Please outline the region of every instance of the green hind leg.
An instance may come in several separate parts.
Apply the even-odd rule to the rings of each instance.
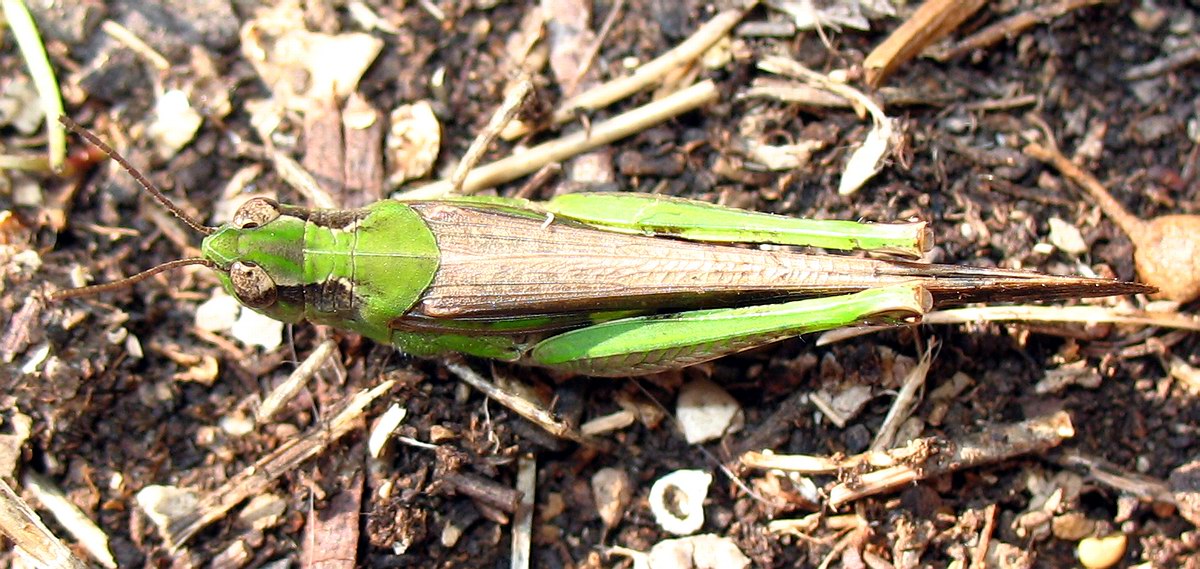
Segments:
[[[527,354],[525,359],[529,364],[586,375],[614,377],[649,374],[703,362],[772,342],[806,333],[865,323],[887,323],[920,316],[930,309],[932,302],[929,292],[917,285],[896,285],[851,294],[748,307],[700,310],[661,315],[626,318],[603,323],[553,336],[538,343]]]

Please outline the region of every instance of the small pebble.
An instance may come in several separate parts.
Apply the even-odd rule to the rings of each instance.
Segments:
[[[595,473],[591,480],[592,494],[599,514],[606,527],[614,527],[620,522],[627,507],[632,497],[632,486],[628,475],[624,470],[616,468],[603,468]]]
[[[436,444],[451,440],[457,437],[456,431],[441,425],[434,425],[430,427],[429,433],[430,442]]]
[[[1133,124],[1134,132],[1134,139],[1140,144],[1146,145],[1158,142],[1175,132],[1180,126],[1173,117],[1166,115],[1153,115],[1140,120]]]
[[[1066,541],[1078,541],[1092,534],[1095,529],[1095,522],[1081,512],[1068,512],[1054,517],[1051,523],[1051,529],[1054,536],[1059,539]]]
[[[1065,253],[1076,256],[1084,254],[1088,251],[1088,247],[1082,236],[1080,230],[1072,224],[1056,217],[1052,217],[1049,221],[1049,241],[1057,248]]]
[[[255,423],[252,417],[240,412],[235,412],[222,417],[219,422],[222,431],[231,436],[236,437],[241,437],[253,432]]]
[[[195,314],[194,323],[197,328],[210,332],[225,332],[231,329],[237,320],[241,307],[237,300],[222,291],[217,291],[210,299],[199,305]]]
[[[147,133],[156,144],[156,149],[160,157],[169,158],[176,154],[193,139],[203,122],[203,117],[190,104],[186,93],[179,90],[171,90],[164,93],[156,102],[154,120],[147,129]]]
[[[1195,525],[1200,525],[1200,460],[1193,460],[1175,468],[1170,474],[1167,481],[1180,511],[1180,516],[1187,520]]]
[[[650,569],[743,569],[750,566],[751,561],[730,538],[709,534],[703,534],[677,539],[665,540],[654,545],[647,556],[647,564]]]
[[[287,507],[286,501],[274,494],[260,494],[253,497],[241,510],[237,516],[238,522],[245,527],[249,527],[260,531],[277,526],[281,521]]]
[[[1160,27],[1166,20],[1168,15],[1166,11],[1152,3],[1143,3],[1142,5],[1134,9],[1130,13],[1130,17],[1140,30],[1144,32],[1152,32]]]
[[[280,346],[283,340],[283,323],[258,313],[252,310],[242,310],[239,317],[230,330],[232,336],[246,346],[259,346],[268,351],[272,350]]]
[[[151,485],[144,488],[136,494],[136,500],[138,505],[151,521],[161,530],[167,529],[172,523],[181,518],[195,514],[199,499],[198,495],[192,491],[173,486]]]
[[[740,430],[742,423],[742,411],[737,401],[726,391],[716,384],[708,380],[700,379],[684,385],[680,392],[677,404],[676,415],[688,443],[695,444],[717,439],[725,435]]]
[[[1121,561],[1125,554],[1127,545],[1127,537],[1123,534],[1115,534],[1105,537],[1091,537],[1081,540],[1077,547],[1077,556],[1082,566],[1091,569],[1102,569],[1114,566]]]

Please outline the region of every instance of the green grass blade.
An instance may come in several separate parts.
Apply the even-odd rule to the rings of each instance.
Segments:
[[[44,45],[33,18],[23,0],[0,0],[5,18],[12,30],[18,46],[33,79],[46,120],[49,144],[49,164],[54,171],[59,171],[65,159],[66,147],[65,131],[57,121],[64,112],[59,86]]]

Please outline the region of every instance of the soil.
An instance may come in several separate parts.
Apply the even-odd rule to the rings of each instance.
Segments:
[[[702,532],[730,538],[755,567],[843,566],[944,566],[949,565],[1074,566],[1079,537],[1120,533],[1129,539],[1121,563],[1200,567],[1200,536],[1179,509],[1120,488],[1080,466],[1082,458],[1123,476],[1160,484],[1196,460],[1199,407],[1189,386],[1168,373],[1172,359],[1199,366],[1198,338],[1192,333],[1142,327],[996,324],[898,328],[817,347],[811,337],[789,340],[686,370],[633,380],[588,379],[475,360],[466,363],[488,379],[516,382],[571,426],[617,412],[628,401],[672,412],[682,383],[710,377],[741,404],[745,427],[716,441],[689,446],[670,421],[642,421],[601,435],[606,448],[560,439],[459,382],[443,361],[414,358],[343,331],[307,324],[289,325],[284,346],[267,351],[197,327],[196,312],[219,284],[205,267],[174,271],[110,294],[58,303],[40,302],[38,294],[69,287],[80,270],[104,283],[192,253],[200,238],[161,213],[129,177],[73,138],[73,176],[8,172],[0,201],[4,271],[0,426],[10,436],[18,414],[32,418],[31,433],[13,445],[17,470],[0,474],[19,489],[25,472],[42,473],[104,531],[119,566],[257,566],[506,567],[512,554],[512,492],[521,459],[536,458],[532,559],[533,567],[629,567],[632,562],[609,547],[645,551],[666,538],[647,506],[650,487],[661,476],[684,467],[712,473]],[[880,174],[851,196],[835,192],[845,161],[871,124],[850,111],[734,96],[767,74],[754,66],[765,55],[786,55],[820,72],[855,68],[913,9],[873,22],[871,31],[827,29],[761,37],[737,27],[725,61],[692,72],[719,85],[721,100],[603,148],[589,159],[613,165],[598,183],[579,165],[502,185],[495,193],[544,199],[583,187],[669,194],[790,216],[881,221],[926,219],[936,234],[933,261],[1135,279],[1131,242],[1070,184],[1019,150],[1037,129],[1033,113],[1138,216],[1200,212],[1200,68],[1193,60],[1134,80],[1129,71],[1198,43],[1200,11],[1195,1],[1115,2],[1084,7],[944,62],[920,57],[900,67],[885,85],[908,93],[908,102],[886,106],[899,121],[900,145]],[[227,186],[248,166],[262,171],[236,193],[271,193],[286,203],[308,204],[270,161],[275,152],[301,160],[339,205],[368,203],[392,192],[379,173],[325,183],[363,151],[379,162],[379,139],[342,138],[322,110],[281,112],[273,139],[262,141],[250,119],[279,86],[263,82],[242,48],[257,3],[220,0],[165,1],[61,3],[34,11],[64,91],[68,116],[102,134],[169,195],[205,219],[228,205]],[[369,31],[384,44],[356,90],[382,117],[401,104],[428,100],[443,129],[436,171],[443,176],[493,116],[519,67],[510,56],[537,1],[380,3],[360,2],[397,31]],[[1065,409],[1076,433],[1055,448],[944,474],[832,510],[799,496],[804,483],[740,466],[741,453],[756,449],[834,457],[864,452],[885,419],[906,365],[935,340],[937,345],[910,435],[950,440]],[[398,381],[351,432],[266,487],[287,508],[263,528],[238,520],[241,505],[209,524],[180,550],[169,549],[137,501],[150,485],[213,490],[298,435],[327,423],[339,401],[386,378]],[[601,43],[584,86],[609,80],[669,50],[717,13],[718,7],[701,1],[628,0]],[[159,95],[170,88],[189,92],[206,121],[177,155],[163,159],[146,131]],[[252,424],[261,399],[326,338],[336,342],[336,356],[270,422]],[[804,166],[774,173],[745,156],[744,142],[824,142]],[[593,496],[592,477],[607,467],[625,472],[633,500],[606,526]],[[343,3],[307,2],[302,25],[315,32],[362,31],[362,19]],[[809,400],[864,385],[871,396],[844,427],[833,424]],[[524,120],[545,116],[569,88],[546,66],[538,66]],[[391,446],[379,459],[367,458],[368,426],[394,404],[408,412]],[[949,44],[1041,2],[1010,0],[989,3],[952,33]],[[528,146],[647,103],[656,96],[650,90],[524,141]],[[99,29],[106,18],[119,23],[171,62],[161,71]],[[1076,256],[1048,246],[1052,217],[1079,229],[1087,250]],[[6,154],[32,153],[46,141],[9,123],[0,133]],[[27,72],[11,35],[3,36],[0,90]],[[794,535],[771,530],[768,522],[821,512],[826,520]],[[584,28],[599,32],[613,3],[585,3]],[[788,16],[760,6],[742,20],[786,28]],[[1063,388],[1039,389],[1048,373],[1073,371]],[[483,161],[503,158],[516,146],[502,140],[492,144]],[[57,536],[74,541],[46,510],[38,510]],[[930,395],[955,381],[963,387],[947,399]],[[849,474],[810,477],[817,489]],[[1063,529],[1071,520],[1086,526],[1081,536]]]

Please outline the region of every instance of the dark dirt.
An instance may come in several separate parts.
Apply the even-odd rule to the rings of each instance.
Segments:
[[[677,468],[714,472],[703,531],[731,537],[757,567],[817,566],[833,551],[844,530],[822,527],[803,538],[768,533],[770,519],[801,517],[818,509],[795,502],[776,509],[754,499],[719,469],[724,464],[756,489],[764,475],[738,467],[737,456],[746,449],[821,455],[862,453],[884,419],[896,387],[888,368],[896,353],[915,357],[932,337],[941,342],[926,385],[935,389],[960,372],[972,380],[934,425],[929,401],[917,408],[925,436],[954,437],[1062,409],[1070,412],[1077,433],[1059,449],[947,475],[842,508],[867,520],[842,564],[858,567],[864,551],[898,565],[902,544],[928,567],[970,562],[994,504],[992,541],[1028,551],[1014,566],[1074,565],[1075,543],[1041,530],[1017,531],[1045,480],[1077,473],[1061,457],[1074,452],[1159,481],[1197,458],[1200,405],[1182,382],[1172,381],[1164,364],[1173,356],[1200,366],[1196,335],[1119,327],[944,326],[888,331],[818,348],[808,338],[789,341],[679,373],[635,381],[552,377],[540,371],[470,362],[477,371],[529,381],[570,422],[614,413],[621,399],[652,397],[670,409],[683,379],[709,374],[744,406],[746,429],[702,448],[687,445],[667,421],[652,429],[640,423],[604,436],[620,449],[609,454],[559,440],[455,381],[441,362],[417,360],[340,331],[298,324],[290,345],[268,353],[195,331],[194,312],[217,283],[206,271],[177,271],[112,295],[45,306],[31,300],[35,292],[70,286],[69,272],[81,265],[102,283],[186,254],[147,213],[154,207],[121,170],[101,164],[80,178],[12,176],[0,195],[5,269],[0,321],[7,322],[0,353],[0,422],[7,430],[17,412],[33,417],[33,433],[20,448],[19,468],[44,473],[107,533],[120,566],[202,566],[240,540],[249,552],[234,567],[307,559],[306,528],[344,505],[347,487],[365,488],[356,518],[362,526],[356,563],[371,567],[497,567],[509,564],[511,514],[484,500],[514,486],[517,456],[532,452],[539,462],[532,560],[537,567],[630,566],[604,552],[611,545],[645,551],[664,538],[645,503],[652,481]],[[866,134],[866,123],[847,110],[818,110],[728,97],[762,74],[753,65],[764,54],[786,54],[821,72],[856,65],[899,21],[878,21],[873,32],[801,32],[782,38],[737,37],[736,58],[716,70],[703,70],[725,93],[722,101],[604,149],[616,166],[615,187],[678,195],[774,213],[832,219],[928,219],[937,234],[934,261],[1078,273],[1077,263],[1064,253],[1035,251],[1055,216],[1077,225],[1090,249],[1079,261],[1102,276],[1134,279],[1130,242],[1066,181],[1019,152],[1033,111],[1047,121],[1068,155],[1087,138],[1103,149],[1084,163],[1138,216],[1200,212],[1200,68],[1195,62],[1139,81],[1124,78],[1128,69],[1165,56],[1169,47],[1200,38],[1200,12],[1195,1],[1117,2],[1081,9],[989,48],[943,63],[921,58],[901,68],[887,84],[917,93],[927,103],[888,107],[903,123],[903,152],[853,197],[834,192],[850,148]],[[203,0],[176,11],[169,2],[118,2],[36,12],[66,94],[68,116],[104,134],[135,133],[122,148],[132,162],[192,211],[210,212],[239,168],[259,163],[265,170],[255,187],[303,203],[273,172],[244,103],[270,95],[240,51],[237,30],[252,12],[251,3]],[[443,126],[440,166],[463,153],[500,103],[514,69],[504,46],[537,2],[509,2],[488,8],[436,1],[447,17],[440,23],[416,1],[401,9],[364,2],[399,28],[400,34],[374,33],[386,44],[357,89],[377,110],[429,99]],[[278,525],[258,532],[234,522],[237,508],[192,539],[186,554],[170,553],[136,503],[136,492],[151,484],[211,489],[326,416],[329,405],[387,375],[401,384],[367,414],[375,418],[393,401],[408,410],[399,434],[424,442],[448,431],[437,450],[399,444],[380,464],[364,461],[366,429],[358,429],[272,487],[288,506]],[[1083,513],[1102,534],[1120,530],[1130,539],[1125,564],[1200,565],[1200,534],[1172,508],[1130,499],[1111,486],[1074,474],[1083,486],[1053,513]],[[169,161],[158,160],[138,136],[160,86],[190,85],[192,50],[206,51],[233,106],[228,117],[206,121],[190,145]],[[599,51],[595,66],[599,82],[625,73],[623,58],[646,61],[666,51],[716,12],[708,3],[630,0]],[[246,413],[325,337],[337,341],[345,374],[322,372],[276,422],[233,436],[221,418]],[[747,167],[731,143],[751,113],[776,137],[827,141],[806,169],[770,174]],[[796,407],[796,392],[870,385],[876,395],[851,424],[839,430],[810,406]],[[592,498],[590,478],[604,466],[625,470],[635,498],[616,527],[605,529]],[[119,22],[178,65],[160,75],[96,27],[106,17]],[[1053,394],[1034,393],[1046,371],[1081,358],[1101,375],[1099,387],[1072,386]],[[315,137],[295,113],[286,115],[273,145],[300,160]],[[344,8],[310,9],[305,22],[311,30],[359,30]],[[1035,2],[994,2],[966,22],[957,39]],[[0,87],[26,72],[10,35],[4,36]],[[553,107],[562,87],[543,70],[529,112]],[[42,138],[0,130],[6,154],[41,148]],[[207,356],[219,364],[212,384],[177,379]],[[645,92],[590,117],[593,122],[651,100]],[[612,5],[596,2],[590,26],[598,31]],[[1029,101],[985,111],[979,105],[1027,95]],[[745,21],[785,21],[760,6]],[[40,258],[40,270],[12,260],[26,250]],[[534,189],[533,197],[551,197],[562,177]],[[41,184],[37,200],[18,197],[31,179]],[[484,160],[505,156],[513,146],[498,142]],[[522,180],[498,188],[503,196],[520,190]],[[463,533],[447,545],[449,526]]]

